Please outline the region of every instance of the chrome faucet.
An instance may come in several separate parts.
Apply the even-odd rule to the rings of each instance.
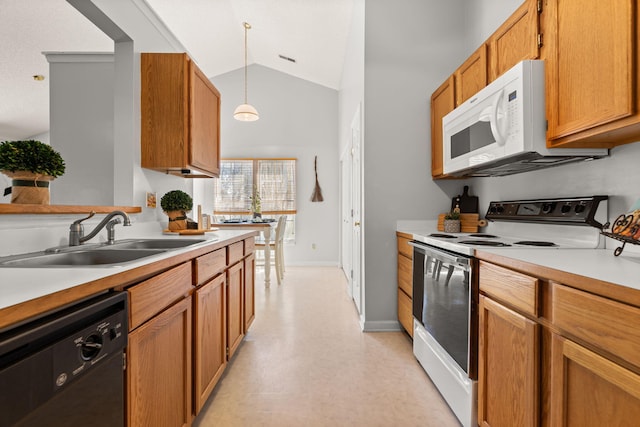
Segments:
[[[124,220],[123,226],[130,226],[131,224],[129,217],[126,213],[118,210],[110,212],[87,236],[84,236],[84,228],[82,222],[94,216],[96,211],[92,211],[87,217],[75,221],[71,224],[69,234],[69,246],[75,246],[80,245],[96,236],[100,230],[106,226],[108,239],[106,244],[114,244],[115,240],[115,232],[114,228],[116,224],[120,224],[121,220],[118,218],[111,219],[115,216],[120,215]]]

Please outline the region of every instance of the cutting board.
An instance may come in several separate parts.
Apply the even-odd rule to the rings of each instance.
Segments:
[[[479,220],[479,214],[468,214],[460,214],[461,224],[461,232],[472,233],[478,232],[478,226],[486,226],[486,220]],[[445,214],[441,214],[438,216],[438,220],[437,227],[438,231],[444,231],[444,220]]]
[[[463,193],[462,195],[459,195],[453,198],[451,210],[453,210],[458,205],[461,213],[478,213],[478,206],[479,204],[477,196],[473,196],[469,195],[469,186],[464,186]]]

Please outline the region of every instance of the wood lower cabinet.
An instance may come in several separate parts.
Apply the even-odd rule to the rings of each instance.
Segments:
[[[398,319],[400,323],[409,335],[413,337],[413,324],[412,293],[413,287],[412,266],[413,249],[408,243],[412,236],[409,234],[397,232],[397,238],[398,252],[397,257],[398,267],[397,271],[398,279]]]
[[[552,427],[570,427],[637,426],[640,419],[640,375],[622,367],[611,361],[559,335],[554,335],[552,343],[551,400],[550,418]]]
[[[640,11],[636,0],[613,0],[606,2],[595,0],[585,0],[578,2],[567,0],[547,0],[545,10],[545,34],[547,94],[548,147],[608,147],[640,140],[640,94],[638,70],[639,64]]]
[[[443,117],[454,109],[456,105],[455,100],[455,77],[452,75],[432,94],[430,103],[431,117],[431,170],[433,178],[444,178],[443,161],[443,134],[442,121]]]
[[[168,308],[130,333],[127,354],[127,427],[141,427],[156,426],[160,427],[189,426],[192,418],[191,397],[192,328],[191,297],[187,297]]]
[[[514,311],[486,297],[481,295],[479,315],[480,324],[479,333],[479,355],[478,418],[479,425],[483,427],[510,427],[514,426],[531,427],[538,426],[539,400],[539,349],[539,325]]]
[[[194,370],[194,383],[195,387],[194,404],[196,414],[201,410],[224,371],[227,363],[226,316],[226,276],[222,274],[196,290],[194,300],[194,359],[195,363]]]
[[[586,279],[575,282],[581,289],[556,282],[554,277],[574,279],[567,274],[516,262],[514,267],[524,271],[517,271],[481,260],[479,269],[480,297],[480,310],[478,406],[478,420],[480,427],[515,426],[572,427],[637,426],[640,415],[640,307],[625,302],[625,294],[616,286],[607,287],[605,282]],[[612,296],[603,296],[612,291]]]
[[[252,252],[244,261],[244,314],[243,318],[244,326],[245,335],[255,318],[255,256]]]
[[[243,276],[244,266],[243,262],[239,262],[227,270],[227,345],[228,361],[232,358],[244,336],[244,324],[243,295],[244,291]]]
[[[126,288],[129,295],[129,345],[127,351],[126,385],[127,401],[127,427],[172,427],[189,426],[206,402],[238,347],[255,314],[254,269],[255,265],[253,236],[201,255]]]

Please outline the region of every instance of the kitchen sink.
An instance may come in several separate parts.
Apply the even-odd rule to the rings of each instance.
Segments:
[[[116,249],[177,249],[197,244],[206,241],[203,239],[141,239],[139,240],[129,240],[117,241],[110,247]]]
[[[47,254],[42,252],[21,256],[7,257],[4,261],[0,261],[0,267],[30,268],[37,267],[83,267],[120,265],[143,258],[159,254],[167,251],[162,249],[102,249],[80,250],[67,252]]]

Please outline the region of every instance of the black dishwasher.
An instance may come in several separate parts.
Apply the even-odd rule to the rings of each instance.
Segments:
[[[51,427],[91,425],[109,427],[124,426],[124,352],[127,342],[127,292],[112,293],[98,296],[13,328],[0,331],[0,427],[16,426]]]

